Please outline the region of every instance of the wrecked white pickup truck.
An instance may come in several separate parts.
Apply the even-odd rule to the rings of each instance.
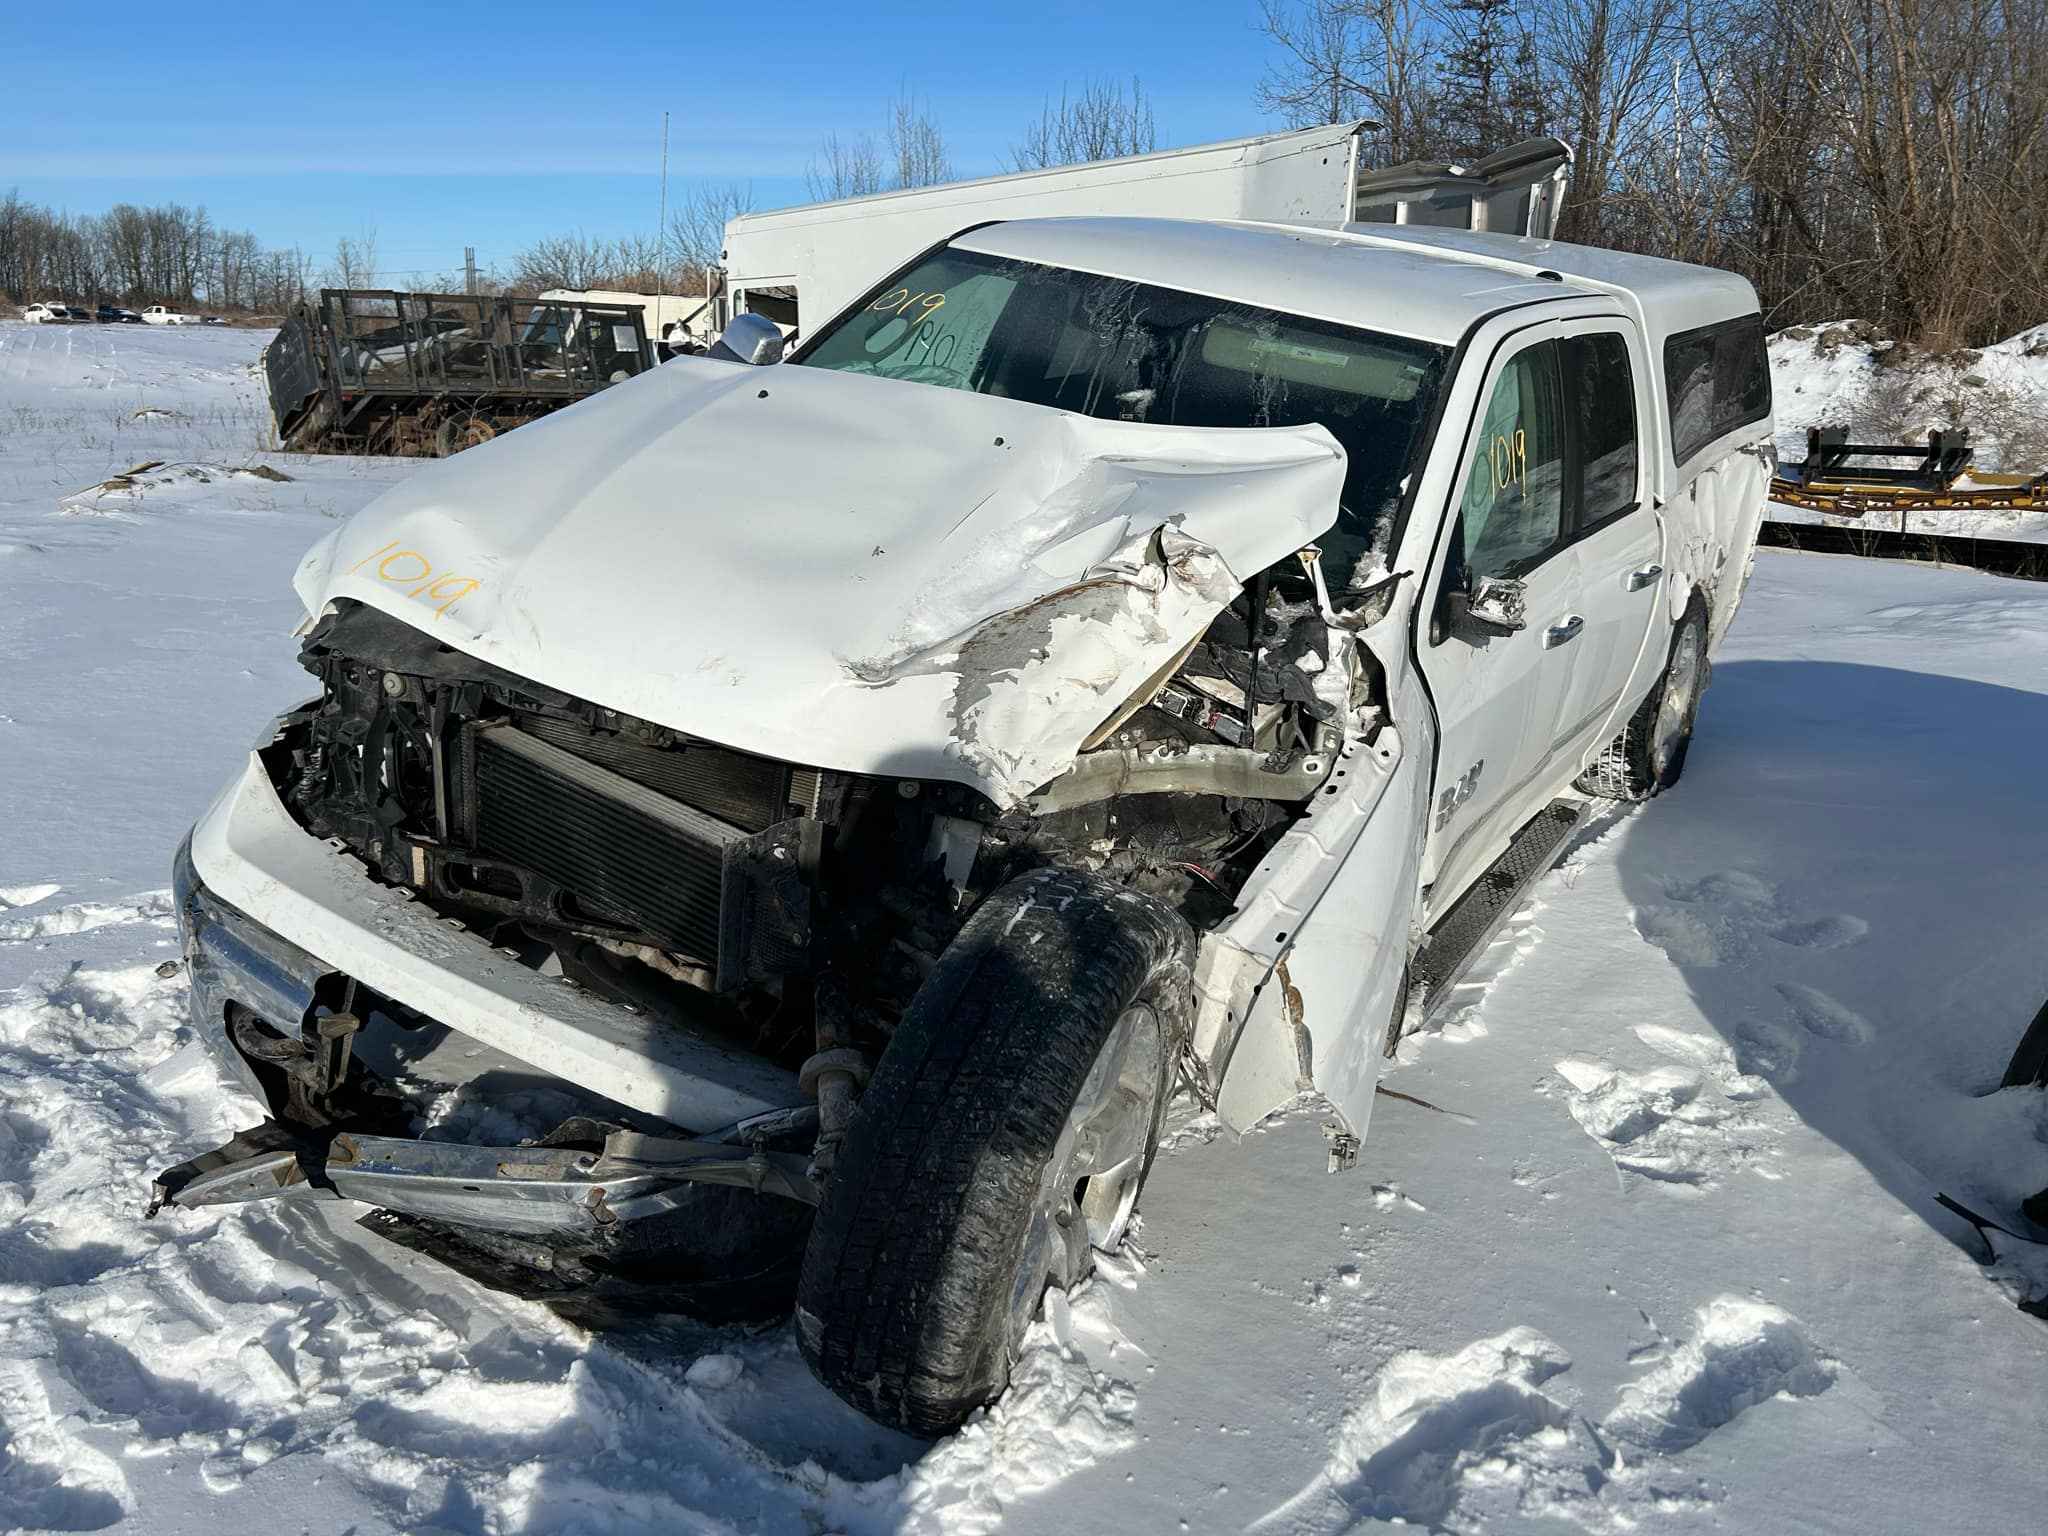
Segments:
[[[297,576],[316,698],[268,731],[181,852],[177,883],[198,1028],[272,1118],[159,1179],[159,1204],[338,1197],[374,1205],[380,1230],[559,1303],[679,1305],[722,1312],[794,1303],[802,1351],[829,1386],[881,1421],[935,1433],[996,1393],[1047,1287],[1074,1284],[1126,1233],[1169,1097],[1183,1087],[1240,1127],[1311,1087],[1335,1108],[1340,1159],[1365,1135],[1383,1053],[1436,1004],[1593,799],[1653,795],[1681,770],[1709,655],[1737,608],[1771,469],[1770,390],[1754,293],[1725,273],[1545,242],[1439,230],[1084,219],[993,224],[955,237],[857,301],[788,360],[755,316],[708,359],[682,359],[408,479],[312,550]]]

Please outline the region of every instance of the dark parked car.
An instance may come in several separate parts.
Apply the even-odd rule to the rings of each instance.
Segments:
[[[81,306],[66,306],[66,311],[70,320],[76,323],[90,323],[93,317],[92,313]]]
[[[138,312],[103,303],[97,307],[93,317],[99,323],[129,323],[142,324],[142,318]]]

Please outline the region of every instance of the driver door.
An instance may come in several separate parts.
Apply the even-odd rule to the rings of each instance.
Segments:
[[[1420,660],[1440,722],[1438,770],[1432,793],[1422,871],[1432,915],[1440,913],[1501,850],[1529,813],[1528,795],[1555,756],[1582,620],[1575,610],[1580,581],[1566,494],[1567,442],[1556,327],[1532,327],[1496,357],[1480,396],[1483,403],[1466,441],[1449,522],[1426,598],[1431,616]],[[1489,582],[1520,586],[1521,627],[1494,633],[1461,615],[1462,603]]]

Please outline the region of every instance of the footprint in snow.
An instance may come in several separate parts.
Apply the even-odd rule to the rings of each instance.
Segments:
[[[1543,1385],[1570,1369],[1570,1357],[1550,1339],[1528,1327],[1516,1327],[1443,1356],[1412,1349],[1393,1356],[1372,1378],[1366,1393],[1339,1424],[1326,1465],[1300,1492],[1251,1526],[1254,1532],[1351,1529],[1361,1517],[1439,1527],[1452,1520],[1483,1527],[1516,1511],[1490,1507],[1505,1497],[1517,1505],[1538,1502],[1550,1507],[1585,1499],[1598,1484],[1600,1453],[1576,1415]]]
[[[1813,1398],[1835,1385],[1840,1365],[1817,1348],[1798,1318],[1768,1303],[1724,1294],[1699,1311],[1696,1337],[1672,1350],[1656,1368],[1622,1390],[1618,1404],[1601,1426],[1606,1438],[1643,1450],[1667,1455],[1689,1449],[1758,1404],[1777,1398]]]
[[[1862,941],[1870,930],[1865,919],[1847,914],[1808,916],[1786,911],[1777,887],[1744,871],[1731,869],[1693,881],[1668,884],[1664,891],[1670,905],[1648,904],[1634,914],[1638,932],[1680,964],[1703,967],[1737,960],[1754,951],[1759,935],[1794,949],[1833,951]]]
[[[1824,951],[1842,948],[1860,941],[1868,935],[1869,924],[1861,918],[1845,914],[1841,914],[1808,920],[1787,922],[1772,930],[1771,937],[1788,946]]]
[[[1733,1025],[1736,1063],[1743,1072],[1765,1078],[1782,1087],[1797,1080],[1799,1062],[1803,1052],[1804,1031],[1789,1021],[1750,1014]]]
[[[1768,1086],[1742,1068],[1733,1050],[1723,1041],[1715,1036],[1659,1024],[1634,1026],[1633,1032],[1641,1042],[1665,1057],[1695,1068],[1709,1075],[1724,1095],[1735,1102],[1745,1102],[1768,1094]]]
[[[1764,906],[1775,902],[1778,892],[1777,886],[1745,871],[1734,869],[1714,873],[1695,881],[1668,885],[1666,894],[1673,900],[1688,905],[1701,905],[1723,908]]]
[[[1751,1104],[1770,1093],[1766,1083],[1740,1069],[1732,1052],[1718,1040],[1661,1025],[1638,1026],[1636,1036],[1673,1064],[1624,1069],[1602,1059],[1570,1057],[1557,1062],[1554,1069],[1568,1087],[1567,1108],[1582,1129],[1609,1155],[1621,1176],[1636,1176],[1680,1195],[1715,1188],[1725,1174],[1746,1168],[1770,1179],[1779,1176],[1766,1160],[1777,1138],[1774,1130]]]
[[[1790,1007],[1795,1021],[1812,1034],[1829,1040],[1852,1045],[1867,1044],[1876,1032],[1865,1017],[1819,989],[1795,983],[1777,983],[1776,990]]]
[[[49,1392],[30,1362],[0,1361],[0,1436],[7,1443],[7,1475],[0,1482],[0,1527],[8,1530],[95,1531],[109,1527],[134,1512],[135,1502],[120,1464],[88,1443],[77,1431],[78,1415],[54,1411]]]

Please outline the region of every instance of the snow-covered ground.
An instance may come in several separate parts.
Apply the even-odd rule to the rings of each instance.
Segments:
[[[340,1208],[284,1207],[140,1219],[148,1175],[252,1119],[191,1041],[164,888],[170,850],[265,718],[302,695],[288,576],[306,544],[412,465],[269,455],[248,332],[0,329],[0,1529],[421,1533],[1347,1531],[1397,1519],[1448,1530],[2028,1531],[2048,1507],[2048,1328],[2013,1305],[2048,1282],[2042,1251],[2002,1239],[1994,1269],[1935,1193],[2002,1215],[2048,1180],[2048,1095],[1989,1091],[2048,984],[2041,765],[2048,756],[2048,588],[1957,571],[1766,552],[1709,694],[1684,784],[1667,798],[1591,826],[1493,954],[1484,1001],[1402,1052],[1357,1171],[1326,1175],[1322,1117],[1306,1102],[1239,1142],[1186,1113],[1148,1193],[1139,1246],[1040,1334],[1009,1396],[955,1438],[930,1447],[876,1431],[809,1381],[787,1330],[716,1331],[676,1322],[600,1339],[359,1232]],[[139,487],[86,491],[139,461],[161,458]]]
[[[1779,456],[1785,463],[1805,460],[1809,427],[1850,427],[1853,442],[1926,442],[1928,431],[1961,423],[1971,431],[1974,469],[2022,476],[2048,472],[2048,323],[2029,328],[1990,347],[1939,357],[1905,352],[1863,322],[1851,320],[1781,331],[1769,339]],[[1769,515],[1780,522],[1970,539],[2048,544],[2048,509],[1929,509],[1846,517],[1776,504]]]

